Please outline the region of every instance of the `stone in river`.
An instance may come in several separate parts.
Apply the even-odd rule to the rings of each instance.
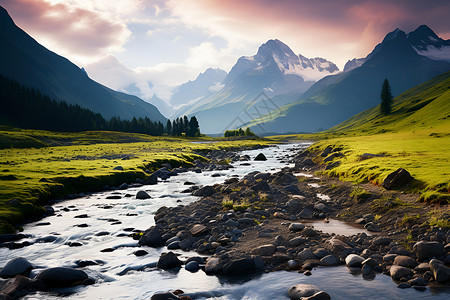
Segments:
[[[195,261],[191,261],[185,265],[185,269],[190,272],[196,272],[200,269],[199,264],[199,263]]]
[[[177,268],[181,266],[183,264],[173,252],[169,252],[167,253],[163,253],[161,254],[157,264],[157,267],[161,269],[168,269]]]
[[[253,273],[255,270],[255,264],[253,259],[249,258],[244,258],[240,259],[232,260],[224,265],[223,269],[223,273],[226,275],[243,275]]]
[[[365,259],[362,257],[358,255],[354,254],[351,254],[346,257],[345,262],[348,267],[361,267],[362,265],[362,263]]]
[[[328,266],[339,265],[340,263],[339,259],[335,256],[331,254],[324,257],[320,260],[320,265],[324,266]]]
[[[304,297],[308,297],[312,296],[317,293],[321,291],[320,290],[317,286],[308,284],[298,284],[291,287],[288,292],[288,296],[293,300],[297,300],[304,299]]]
[[[164,293],[158,293],[151,296],[150,300],[181,300],[181,298],[180,298],[173,293],[171,292],[162,292]]]
[[[138,191],[136,195],[136,199],[148,199],[152,197],[145,191]]]
[[[397,279],[398,280],[404,277],[406,277],[412,274],[412,270],[409,269],[404,267],[393,265],[390,269],[390,275],[393,279]]]
[[[265,161],[267,160],[266,156],[262,153],[260,153],[255,157],[254,161]]]
[[[429,264],[434,277],[436,281],[440,283],[444,283],[450,280],[450,268],[446,267],[442,262],[436,259],[432,259]]]
[[[318,292],[313,295],[308,297],[303,297],[302,300],[330,300],[331,298],[329,294],[323,291]]]
[[[158,247],[163,246],[165,242],[161,235],[160,231],[158,226],[154,226],[147,230],[139,240],[139,244],[142,245],[153,247]]]
[[[89,279],[87,275],[84,271],[65,267],[57,267],[53,268],[50,268],[43,271],[36,276],[36,279],[42,280],[50,286],[71,286],[81,284],[84,280]]]
[[[26,258],[21,257],[17,257],[9,261],[0,271],[0,277],[5,278],[11,278],[17,276],[15,275],[23,274],[21,275],[28,273],[33,267],[28,261]]]
[[[142,250],[138,250],[133,253],[135,256],[139,256],[138,257],[147,255],[148,253],[147,251],[140,249]]]

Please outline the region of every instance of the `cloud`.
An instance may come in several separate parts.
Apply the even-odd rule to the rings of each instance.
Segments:
[[[77,62],[85,62],[95,60],[113,51],[121,51],[123,45],[131,35],[126,25],[116,20],[107,18],[105,14],[63,3],[52,3],[42,0],[16,0],[12,1],[0,0],[0,4],[6,8],[16,23],[32,36],[38,37],[39,42],[50,49]]]

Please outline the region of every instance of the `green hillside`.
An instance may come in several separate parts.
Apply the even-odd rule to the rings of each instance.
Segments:
[[[358,183],[370,182],[377,185],[381,184],[388,174],[399,168],[405,168],[416,179],[405,191],[420,193],[422,200],[431,202],[450,203],[450,130],[450,72],[447,72],[407,91],[394,99],[392,113],[387,116],[381,115],[379,105],[356,115],[344,122],[326,131],[317,134],[278,136],[279,139],[319,139],[309,150],[320,154],[326,147],[341,148],[344,156],[333,160],[328,164],[338,162],[338,166],[328,168],[323,173],[329,176]],[[315,160],[324,164],[324,158],[318,155]],[[364,153],[375,154],[367,159],[363,159]]]

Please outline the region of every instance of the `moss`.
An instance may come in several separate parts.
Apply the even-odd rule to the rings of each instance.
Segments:
[[[446,228],[450,228],[450,221],[447,217],[447,219],[432,217],[431,217],[429,221],[429,225],[432,226]]]

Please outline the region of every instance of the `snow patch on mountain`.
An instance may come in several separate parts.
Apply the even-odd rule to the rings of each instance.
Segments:
[[[450,63],[450,46],[443,46],[439,48],[433,46],[429,46],[424,50],[419,50],[418,48],[414,47],[413,46],[414,49],[418,54],[434,60],[440,60],[449,61]]]

